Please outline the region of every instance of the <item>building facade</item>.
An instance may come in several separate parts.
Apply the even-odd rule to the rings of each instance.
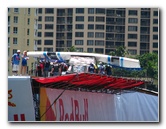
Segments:
[[[40,51],[65,51],[72,46],[76,47],[78,51],[83,52],[93,52],[107,54],[115,50],[117,46],[125,46],[129,51],[131,55],[136,55],[143,54],[147,52],[158,52],[158,28],[159,13],[158,8],[39,8],[38,11],[38,48],[36,48]]]
[[[67,51],[71,46],[75,46],[75,47],[79,52],[98,53],[108,54],[113,51],[119,46],[125,46],[131,55],[138,55],[143,54],[149,52],[154,52],[158,53],[159,39],[159,8],[14,8],[8,10],[8,42],[9,58],[18,49],[22,50],[20,51],[27,50],[32,51],[32,50],[53,52],[58,51]],[[15,23],[17,19],[18,19],[18,23]]]
[[[31,8],[8,8],[8,74],[10,75],[12,74],[11,59],[12,55],[17,52],[18,49],[21,50],[21,54],[22,54],[24,50],[29,51],[33,51],[38,48],[37,47],[35,44],[37,44],[37,9]],[[29,71],[33,65],[34,61],[33,57],[28,60],[28,66],[27,71]]]

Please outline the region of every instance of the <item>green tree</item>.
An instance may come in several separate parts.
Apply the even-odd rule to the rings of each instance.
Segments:
[[[153,78],[158,79],[158,55],[155,53],[145,53],[147,54],[140,55],[135,58],[139,59],[141,67],[142,67],[145,72],[146,70],[146,74],[148,74],[145,76]]]
[[[123,57],[128,54],[130,53],[126,50],[126,47],[122,46],[118,46],[120,47],[117,47],[115,51],[109,53],[109,55],[115,56],[119,56]]]
[[[78,50],[74,47],[76,46],[72,46],[67,50],[71,52],[76,52]]]

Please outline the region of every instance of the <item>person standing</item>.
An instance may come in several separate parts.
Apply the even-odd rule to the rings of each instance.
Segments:
[[[27,61],[29,58],[27,55],[27,51],[24,51],[22,57],[21,70],[21,74],[19,75],[26,75],[27,67]]]
[[[91,62],[90,65],[88,68],[88,72],[93,73],[95,72],[95,68],[93,64]]]
[[[110,66],[109,63],[106,67],[106,70],[105,71],[108,76],[111,76],[112,74],[112,66]]]
[[[44,64],[44,77],[48,77],[48,73],[50,68],[50,62],[49,61],[45,61]]]
[[[20,58],[20,50],[17,50],[17,53],[14,53],[11,59],[12,65],[12,71],[13,75],[18,75],[19,68]]]
[[[104,75],[105,73],[105,69],[101,61],[99,64],[98,71],[98,73]]]
[[[61,74],[61,69],[60,65],[56,62],[54,62],[54,64],[51,68],[51,72],[50,72],[52,76],[60,76]]]

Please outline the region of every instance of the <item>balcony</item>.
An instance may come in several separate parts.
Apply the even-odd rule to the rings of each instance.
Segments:
[[[148,37],[147,39],[144,38],[139,40],[142,42],[149,42],[149,41]]]
[[[107,16],[115,16],[115,14],[113,13],[107,13]]]
[[[125,25],[125,22],[116,22],[116,25]]]
[[[150,23],[141,23],[141,26],[150,26]]]
[[[115,22],[113,21],[107,21],[106,24],[115,24]]]
[[[116,38],[112,37],[106,37],[106,40],[114,40]]]
[[[150,15],[141,15],[141,18],[150,18]]]
[[[150,34],[150,32],[148,31],[141,31],[141,34]]]

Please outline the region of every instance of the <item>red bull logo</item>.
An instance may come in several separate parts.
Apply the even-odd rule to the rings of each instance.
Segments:
[[[12,89],[11,89],[9,90],[8,91],[8,106],[15,107],[16,107],[16,104],[11,102],[10,100],[13,98],[12,91]]]

